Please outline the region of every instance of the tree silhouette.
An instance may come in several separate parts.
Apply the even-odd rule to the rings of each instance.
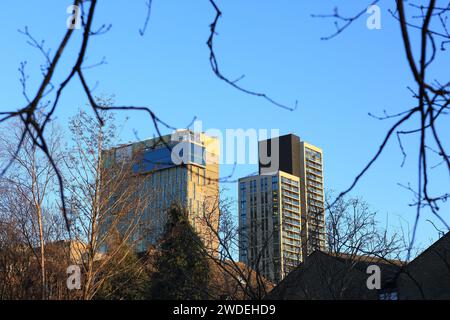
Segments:
[[[153,274],[151,280],[151,284],[150,295],[152,299],[204,299],[208,297],[209,272],[208,261],[203,253],[204,251],[203,244],[191,225],[188,220],[186,211],[180,205],[173,205],[168,212],[168,219],[162,241],[158,250],[154,266],[156,270]]]

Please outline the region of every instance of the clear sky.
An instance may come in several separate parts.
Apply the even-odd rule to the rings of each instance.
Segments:
[[[105,57],[107,64],[85,71],[91,87],[98,83],[94,94],[114,95],[118,105],[149,105],[160,118],[177,127],[184,127],[195,115],[203,121],[204,128],[280,129],[281,134],[295,133],[304,140],[322,148],[324,152],[326,188],[340,191],[348,186],[374,153],[392,122],[373,119],[367,113],[382,114],[383,110],[393,113],[408,109],[414,101],[406,87],[414,85],[405,57],[398,24],[387,11],[392,5],[391,1],[380,2],[382,30],[369,30],[366,26],[367,14],[334,40],[323,41],[319,38],[334,31],[333,21],[311,18],[312,13],[330,13],[335,5],[339,5],[341,12],[349,15],[360,11],[363,0],[344,1],[244,0],[218,1],[224,14],[217,28],[216,53],[223,73],[233,79],[246,74],[239,84],[253,90],[265,92],[278,101],[291,106],[298,99],[298,109],[292,112],[280,109],[262,99],[243,94],[217,79],[211,70],[206,42],[214,12],[207,0],[182,1],[176,0],[154,0],[147,33],[142,37],[138,31],[145,19],[145,0],[122,1],[100,1],[94,23],[98,27],[102,24],[112,24],[111,30],[104,35],[93,37],[89,45],[86,64],[93,64]],[[17,0],[2,6],[0,12],[0,111],[23,106],[25,101],[21,93],[18,68],[21,61],[27,61],[29,95],[33,95],[41,78],[39,67],[44,58],[26,43],[26,38],[16,31],[26,25],[37,39],[45,39],[45,45],[54,51],[66,29],[68,0],[24,1]],[[417,185],[417,137],[412,136],[404,141],[408,154],[405,166],[401,169],[402,156],[396,140],[391,141],[380,159],[358,185],[352,194],[362,196],[378,211],[380,221],[397,228],[402,220],[404,227],[412,226],[416,210],[408,205],[413,198],[411,193],[401,188],[397,183]],[[62,123],[87,102],[81,91],[78,79],[74,79],[62,98],[57,116]],[[156,134],[149,120],[143,114],[131,113],[121,137],[124,142],[136,140],[133,130],[143,139]],[[438,234],[426,219],[434,220],[439,228],[445,228],[425,210],[419,229],[419,244],[428,245]],[[444,80],[450,69],[449,55],[444,52],[438,58],[429,76]],[[442,167],[433,170],[433,191],[449,190],[449,175]],[[56,75],[59,80],[66,76],[76,57],[67,51]],[[234,178],[249,174],[257,169],[255,165],[238,165]],[[77,31],[69,47],[72,52],[78,49],[81,31]],[[447,144],[450,137],[449,127],[441,126],[440,131]],[[236,196],[236,183],[226,184],[229,196]],[[443,217],[450,223],[450,206],[441,207]],[[233,167],[225,165],[221,167],[221,176],[227,176]]]

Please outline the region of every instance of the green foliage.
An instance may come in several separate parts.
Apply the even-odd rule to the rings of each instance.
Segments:
[[[165,300],[174,299],[187,299],[191,300],[200,299],[207,299],[207,295],[209,280],[209,265],[204,253],[203,243],[188,221],[186,212],[179,206],[173,205],[170,209],[164,235],[155,262],[155,270],[151,280],[150,297],[153,299],[161,299]]]
[[[110,265],[111,270],[107,272],[109,276],[102,284],[99,290],[95,296],[95,299],[112,300],[141,300],[145,299],[149,282],[149,277],[144,267],[143,261],[130,249],[122,244],[122,246],[115,258],[111,260]]]

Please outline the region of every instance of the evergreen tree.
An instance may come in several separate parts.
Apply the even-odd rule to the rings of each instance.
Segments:
[[[177,205],[173,205],[169,211],[168,218],[163,237],[154,264],[155,269],[151,281],[150,295],[152,299],[161,299],[165,300],[174,299],[206,299],[209,281],[209,267],[207,259],[204,254],[204,248],[202,242],[188,220],[186,211]]]
[[[139,258],[132,248],[119,241],[112,241],[111,246],[109,250],[119,252],[109,263],[106,280],[102,284],[95,296],[95,299],[120,300],[141,300],[146,298],[146,294],[149,282],[149,277],[145,269],[144,260]]]

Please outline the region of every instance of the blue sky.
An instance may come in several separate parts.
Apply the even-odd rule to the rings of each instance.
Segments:
[[[387,11],[393,3],[382,0],[382,30],[369,30],[366,26],[367,14],[338,37],[329,41],[321,41],[321,37],[334,31],[333,21],[311,18],[311,13],[329,13],[338,4],[342,13],[353,14],[361,9],[361,1],[340,1],[238,0],[219,1],[223,14],[218,26],[216,41],[216,52],[222,72],[233,79],[246,74],[239,84],[253,90],[264,92],[284,104],[291,105],[298,99],[298,109],[292,112],[278,108],[259,98],[243,94],[217,79],[211,71],[206,43],[214,13],[208,1],[154,0],[147,33],[141,38],[138,31],[145,19],[145,5],[143,0],[123,1],[100,1],[95,19],[95,26],[112,23],[112,29],[105,35],[93,37],[89,45],[86,64],[97,63],[104,55],[108,64],[85,71],[91,87],[98,81],[95,95],[114,95],[117,105],[149,105],[160,118],[177,127],[184,127],[195,116],[202,120],[205,128],[279,129],[282,134],[295,133],[305,140],[322,148],[325,154],[325,187],[340,191],[348,186],[374,153],[392,122],[373,119],[367,113],[382,114],[383,110],[393,113],[408,109],[414,101],[406,87],[414,85],[405,57],[398,24]],[[3,44],[0,53],[0,111],[23,106],[25,101],[21,93],[18,68],[20,62],[27,60],[29,94],[34,94],[40,78],[39,66],[43,61],[42,55],[25,43],[26,39],[16,31],[26,25],[37,39],[45,39],[47,48],[55,49],[66,29],[67,7],[72,1],[50,0],[43,2],[17,0],[0,9],[0,36]],[[412,194],[401,188],[398,183],[415,185],[417,180],[417,137],[411,136],[403,142],[409,154],[405,166],[401,169],[402,155],[396,141],[391,141],[380,159],[355,188],[353,194],[362,196],[379,211],[379,220],[397,228],[402,220],[404,227],[412,226],[416,210],[408,205],[412,199]],[[78,79],[74,79],[61,100],[57,118],[63,123],[81,107],[85,107],[86,99],[81,93]],[[131,112],[122,135],[123,142],[136,140],[133,129],[144,139],[156,133],[147,117]],[[419,244],[427,246],[438,234],[425,219],[430,219],[443,228],[428,212],[424,211],[419,231]],[[429,75],[444,80],[450,68],[449,56],[441,53]],[[448,172],[438,167],[432,174],[433,190],[443,192],[449,188]],[[68,51],[61,62],[56,77],[62,80],[76,57]],[[255,165],[241,165],[236,168],[235,177],[244,176],[256,170]],[[72,52],[78,49],[81,32],[77,30],[69,48]],[[440,130],[444,140],[449,141],[450,130],[442,125]],[[449,208],[447,204],[441,208],[442,214],[450,224]],[[230,196],[236,196],[236,184],[226,184]],[[223,176],[228,175],[233,167],[224,165],[220,168]]]

